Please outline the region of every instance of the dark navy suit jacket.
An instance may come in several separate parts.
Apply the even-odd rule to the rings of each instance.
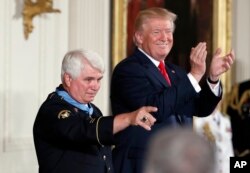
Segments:
[[[168,84],[156,66],[140,51],[137,48],[134,53],[129,57],[121,61],[116,67],[113,72],[111,84],[111,102],[113,114],[115,115],[126,112],[132,111],[142,106],[156,106],[159,110],[153,114],[157,120],[151,131],[149,132],[139,127],[131,127],[121,132],[116,135],[117,143],[115,148],[113,151],[113,156],[115,171],[117,173],[141,173],[141,170],[144,156],[144,152],[148,141],[151,135],[162,127],[177,126],[191,126],[192,122],[193,116],[207,116],[213,111],[221,98],[214,95],[206,82],[201,86],[202,90],[198,93],[194,89],[185,71],[179,67],[172,64],[166,63],[166,69],[169,75],[171,82],[171,88]]]

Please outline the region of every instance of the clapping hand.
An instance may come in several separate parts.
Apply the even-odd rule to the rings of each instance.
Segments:
[[[230,69],[235,60],[235,55],[233,50],[232,50],[227,54],[224,56],[220,56],[221,52],[221,50],[219,47],[215,52],[215,54],[214,54],[211,62],[209,74],[209,78],[213,81],[215,81],[219,80],[221,74],[222,74]]]

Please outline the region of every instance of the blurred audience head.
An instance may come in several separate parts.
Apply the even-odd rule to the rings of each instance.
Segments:
[[[144,173],[214,173],[215,159],[215,146],[204,139],[197,134],[190,128],[175,128],[171,129],[167,128],[160,131],[153,136],[150,142],[146,157],[146,161],[144,165]]]

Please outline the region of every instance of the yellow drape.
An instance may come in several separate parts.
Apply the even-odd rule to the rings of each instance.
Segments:
[[[232,16],[231,18],[232,10],[232,0],[214,0],[213,3],[213,53],[218,46],[222,49],[222,55],[226,54],[227,53],[231,50],[232,44]],[[223,84],[224,96],[222,104],[220,109],[224,112],[225,112],[227,100],[226,96],[230,93],[231,87],[234,82],[234,78],[233,73],[234,69],[230,70],[224,74],[223,74],[221,79]]]

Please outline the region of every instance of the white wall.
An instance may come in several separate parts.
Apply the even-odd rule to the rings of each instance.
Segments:
[[[98,107],[100,107],[104,115],[109,115],[109,93],[110,59],[111,61],[110,52],[110,44],[111,46],[110,37],[111,37],[110,32],[111,25],[110,18],[111,16],[110,1],[102,0],[74,0],[70,2],[69,27],[69,49],[76,49],[78,48],[91,49],[98,52],[104,59],[105,65],[105,71],[104,78],[102,81],[102,85],[100,90],[94,102]]]
[[[34,120],[39,107],[49,93],[53,91],[60,82],[60,69],[61,61],[65,53],[70,49],[81,48],[92,49],[100,53],[104,58],[107,70],[102,83],[102,88],[95,101],[106,116],[109,112],[109,77],[109,48],[110,10],[109,1],[97,0],[54,0],[54,8],[61,9],[61,14],[53,13],[36,16],[33,21],[34,29],[26,41],[24,37],[21,12],[23,3],[23,0],[1,0],[0,11],[0,19],[1,23],[0,28],[0,173],[33,173],[38,172],[38,166],[33,143],[32,129]]]
[[[233,47],[235,51],[236,55],[236,75],[235,73],[236,82],[241,82],[246,80],[250,80],[250,28],[250,18],[249,20],[250,14],[250,1],[248,0],[233,0],[233,6],[232,4],[233,10],[233,15],[232,13],[233,21],[233,36],[232,34],[233,42]]]

